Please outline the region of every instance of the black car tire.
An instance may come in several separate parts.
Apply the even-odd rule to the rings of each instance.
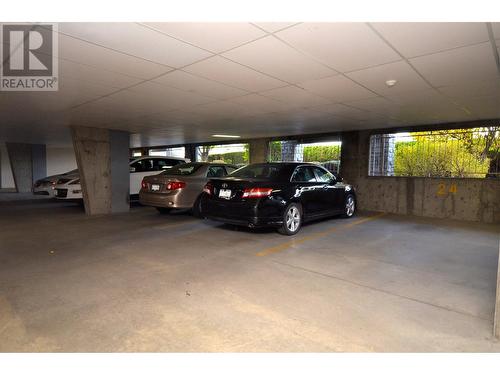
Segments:
[[[344,218],[348,218],[352,217],[355,213],[356,209],[356,200],[353,194],[348,194],[345,199],[343,216]]]
[[[160,214],[168,214],[171,210],[170,208],[164,207],[156,207],[156,208]]]
[[[197,218],[203,218],[203,216],[201,206],[201,194],[195,201],[192,208],[192,215]]]
[[[295,235],[300,230],[302,223],[302,208],[300,204],[296,203],[291,203],[285,208],[283,216],[283,223],[278,230],[278,232],[284,235]]]

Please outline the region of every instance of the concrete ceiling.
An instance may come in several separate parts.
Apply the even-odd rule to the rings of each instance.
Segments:
[[[68,143],[68,125],[81,125],[126,130],[134,133],[132,146],[185,143],[213,140],[212,134],[235,134],[246,138],[426,124],[500,118],[500,76],[492,45],[500,47],[500,23],[492,24],[493,38],[489,37],[487,24],[482,23],[122,23],[59,23],[59,92],[0,92],[0,140],[55,143]],[[390,88],[384,82],[396,79],[398,84]]]

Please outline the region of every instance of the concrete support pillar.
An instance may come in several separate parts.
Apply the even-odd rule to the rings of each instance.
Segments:
[[[269,157],[269,139],[258,139],[249,141],[249,163],[258,163],[267,162]]]
[[[360,158],[359,142],[360,142],[359,136],[359,132],[346,132],[342,134],[341,158],[340,169],[340,174],[345,180],[351,184],[356,185],[359,177],[363,162]]]
[[[286,141],[281,141],[281,161],[294,161],[303,162],[303,147],[298,141],[294,140],[290,140]]]
[[[130,208],[130,177],[129,154],[130,140],[129,133],[124,131],[111,130],[109,131],[110,141],[110,156],[111,178],[111,212],[127,212]]]
[[[186,144],[185,147],[185,158],[187,158],[191,160],[191,162],[195,162],[196,160],[196,145],[192,144]]]
[[[72,128],[72,135],[84,201],[85,210],[88,215],[106,214],[129,211],[129,187],[130,182],[129,159],[129,133],[120,131],[77,126]]]

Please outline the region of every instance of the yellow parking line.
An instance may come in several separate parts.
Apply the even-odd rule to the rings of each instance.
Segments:
[[[350,223],[339,227],[334,227],[327,230],[309,235],[296,239],[291,240],[272,247],[270,247],[257,253],[256,252],[256,256],[265,256],[283,251],[295,245],[301,244],[307,241],[314,240],[328,235],[340,229],[346,229],[369,221],[374,220],[385,215],[387,213],[381,213],[375,215],[364,218]]]
[[[385,215],[387,214],[385,213],[381,213],[361,219],[345,225],[344,228],[348,228],[357,225],[376,219]]]
[[[187,220],[185,221],[179,222],[175,222],[173,223],[169,222],[164,224],[157,225],[150,227],[153,229],[168,229],[177,227],[185,225],[192,223],[198,222],[200,220]]]

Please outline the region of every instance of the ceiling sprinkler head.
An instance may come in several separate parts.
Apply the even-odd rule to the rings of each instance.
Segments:
[[[389,88],[394,86],[397,82],[397,80],[388,80],[385,82],[386,84]]]

